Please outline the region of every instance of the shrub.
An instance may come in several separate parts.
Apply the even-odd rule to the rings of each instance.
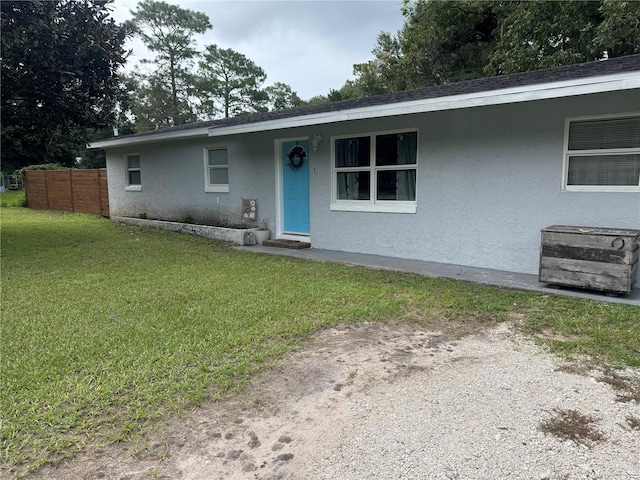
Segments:
[[[62,166],[60,163],[49,163],[47,164],[29,165],[17,171],[18,175],[24,176],[25,171],[38,170],[70,170],[70,168]]]
[[[1,193],[0,194],[0,206],[5,207],[27,207],[26,196],[25,191],[6,191]]]

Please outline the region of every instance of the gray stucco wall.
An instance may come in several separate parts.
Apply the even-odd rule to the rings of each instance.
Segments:
[[[449,111],[347,126],[342,125],[331,132],[325,131],[323,136],[402,128],[419,127],[417,214],[397,214],[338,212],[329,210],[330,183],[330,163],[328,151],[324,152],[322,175],[312,176],[312,242],[315,247],[384,255],[537,274],[539,257],[540,229],[553,224],[561,224],[632,228],[640,228],[640,193],[619,193],[563,192],[561,186],[565,117],[627,112],[640,109],[640,102],[637,91],[559,100]]]
[[[311,240],[314,247],[482,267],[524,273],[537,273],[541,229],[552,224],[565,224],[640,229],[640,193],[621,193],[563,192],[561,188],[565,117],[627,112],[640,110],[639,92],[631,91],[424,114],[334,124],[218,139],[166,143],[153,146],[107,152],[111,211],[113,215],[134,216],[144,212],[151,218],[179,219],[187,214],[202,220],[217,216],[237,221],[242,197],[258,199],[260,219],[267,218],[273,230],[276,217],[274,139],[322,136],[319,150],[310,157]],[[331,211],[331,170],[330,147],[332,136],[418,128],[418,160],[417,213],[397,214]],[[204,193],[203,147],[222,146],[229,148],[230,193]],[[125,192],[124,153],[141,153],[142,192]]]
[[[256,199],[258,206],[258,219],[255,223],[265,220],[273,225],[275,218],[274,184],[275,175],[272,137],[256,136],[250,140],[238,137],[223,140],[206,138],[194,140],[164,142],[151,145],[114,149],[107,152],[107,165],[111,216],[137,216],[144,213],[148,218],[178,221],[190,215],[196,222],[213,224],[228,223],[244,223],[241,215],[242,199]],[[205,192],[204,149],[213,147],[224,147],[228,149],[230,184],[229,192]],[[126,169],[125,158],[126,154],[140,154],[141,172],[141,191],[126,191]]]

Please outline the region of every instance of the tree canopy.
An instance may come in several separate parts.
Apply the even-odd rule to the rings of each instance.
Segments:
[[[198,87],[204,113],[213,116],[221,112],[224,118],[249,113],[253,113],[267,110],[268,94],[260,88],[266,79],[265,71],[244,55],[231,49],[222,49],[215,45],[208,45],[199,64],[198,77]]]
[[[196,37],[212,27],[206,14],[186,9],[162,1],[142,0],[132,12],[132,23],[137,34],[149,50],[155,54],[154,59],[142,61],[155,67],[151,75],[144,75],[139,73],[134,76],[137,87],[136,97],[137,101],[132,102],[132,109],[136,117],[140,117],[143,122],[157,127],[177,125],[194,121],[196,117],[193,112],[192,99],[194,92],[194,79],[192,71],[194,60],[199,53],[195,47]]]
[[[290,86],[278,81],[263,89],[267,76],[263,69],[241,53],[215,45],[205,45],[203,51],[197,50],[197,39],[212,27],[207,15],[158,0],[142,0],[132,12],[132,23],[135,33],[156,57],[141,62],[147,67],[122,76],[129,91],[129,110],[137,131],[143,131],[198,121],[276,109],[289,108],[300,104],[301,100]],[[155,66],[150,72],[148,66]]]
[[[508,7],[508,13],[500,26],[500,31],[484,73],[493,74],[512,73],[597,60],[605,55],[606,47],[596,40],[597,31],[603,19],[602,3],[593,1],[575,2],[558,2],[544,1],[513,4]]]
[[[405,21],[401,30],[394,36],[382,31],[373,50],[374,59],[368,62],[354,65],[355,80],[349,81],[338,91],[340,98],[350,98],[453,82],[485,76],[498,75],[559,66],[631,54],[640,52],[640,2],[619,0],[582,1],[568,2],[543,0],[521,1],[498,0],[414,1],[405,0],[403,10]]]
[[[1,67],[2,161],[4,171],[10,171],[35,163],[61,163],[70,166],[93,130],[114,124],[116,106],[121,94],[117,69],[125,63],[126,55],[124,45],[128,30],[110,18],[109,1],[95,0],[9,1],[4,0],[0,3],[2,36],[1,51],[2,63]]]
[[[273,111],[288,109],[300,106],[303,102],[297,94],[290,86],[282,82],[275,82],[274,84],[264,88],[268,98],[268,105],[270,110]]]

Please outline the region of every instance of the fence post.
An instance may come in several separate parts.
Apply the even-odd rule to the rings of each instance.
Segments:
[[[46,204],[46,209],[49,210],[50,204],[49,197],[48,182],[47,170],[43,171],[44,177],[45,188]]]
[[[103,212],[102,191],[101,170],[97,168],[96,172],[98,187],[98,196],[99,208],[101,216],[103,216]]]
[[[70,187],[70,196],[72,213],[76,213],[76,207],[74,199],[73,182],[73,178],[72,169],[68,170],[69,175]]]
[[[106,168],[98,170],[99,181],[100,187],[100,193],[101,215],[103,216],[110,217],[109,201],[108,178],[108,173]]]

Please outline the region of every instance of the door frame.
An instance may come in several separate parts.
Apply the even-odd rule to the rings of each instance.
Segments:
[[[282,169],[283,153],[283,145],[285,142],[300,141],[305,141],[310,142],[310,136],[296,136],[298,137],[278,138],[274,140],[275,163],[276,183],[275,187],[276,193],[276,224],[275,237],[278,239],[283,239],[296,240],[310,243],[311,239],[311,235],[297,234],[288,234],[284,233],[284,210],[283,187]],[[310,181],[311,168],[309,168],[309,183]],[[308,153],[310,158],[310,151]]]

